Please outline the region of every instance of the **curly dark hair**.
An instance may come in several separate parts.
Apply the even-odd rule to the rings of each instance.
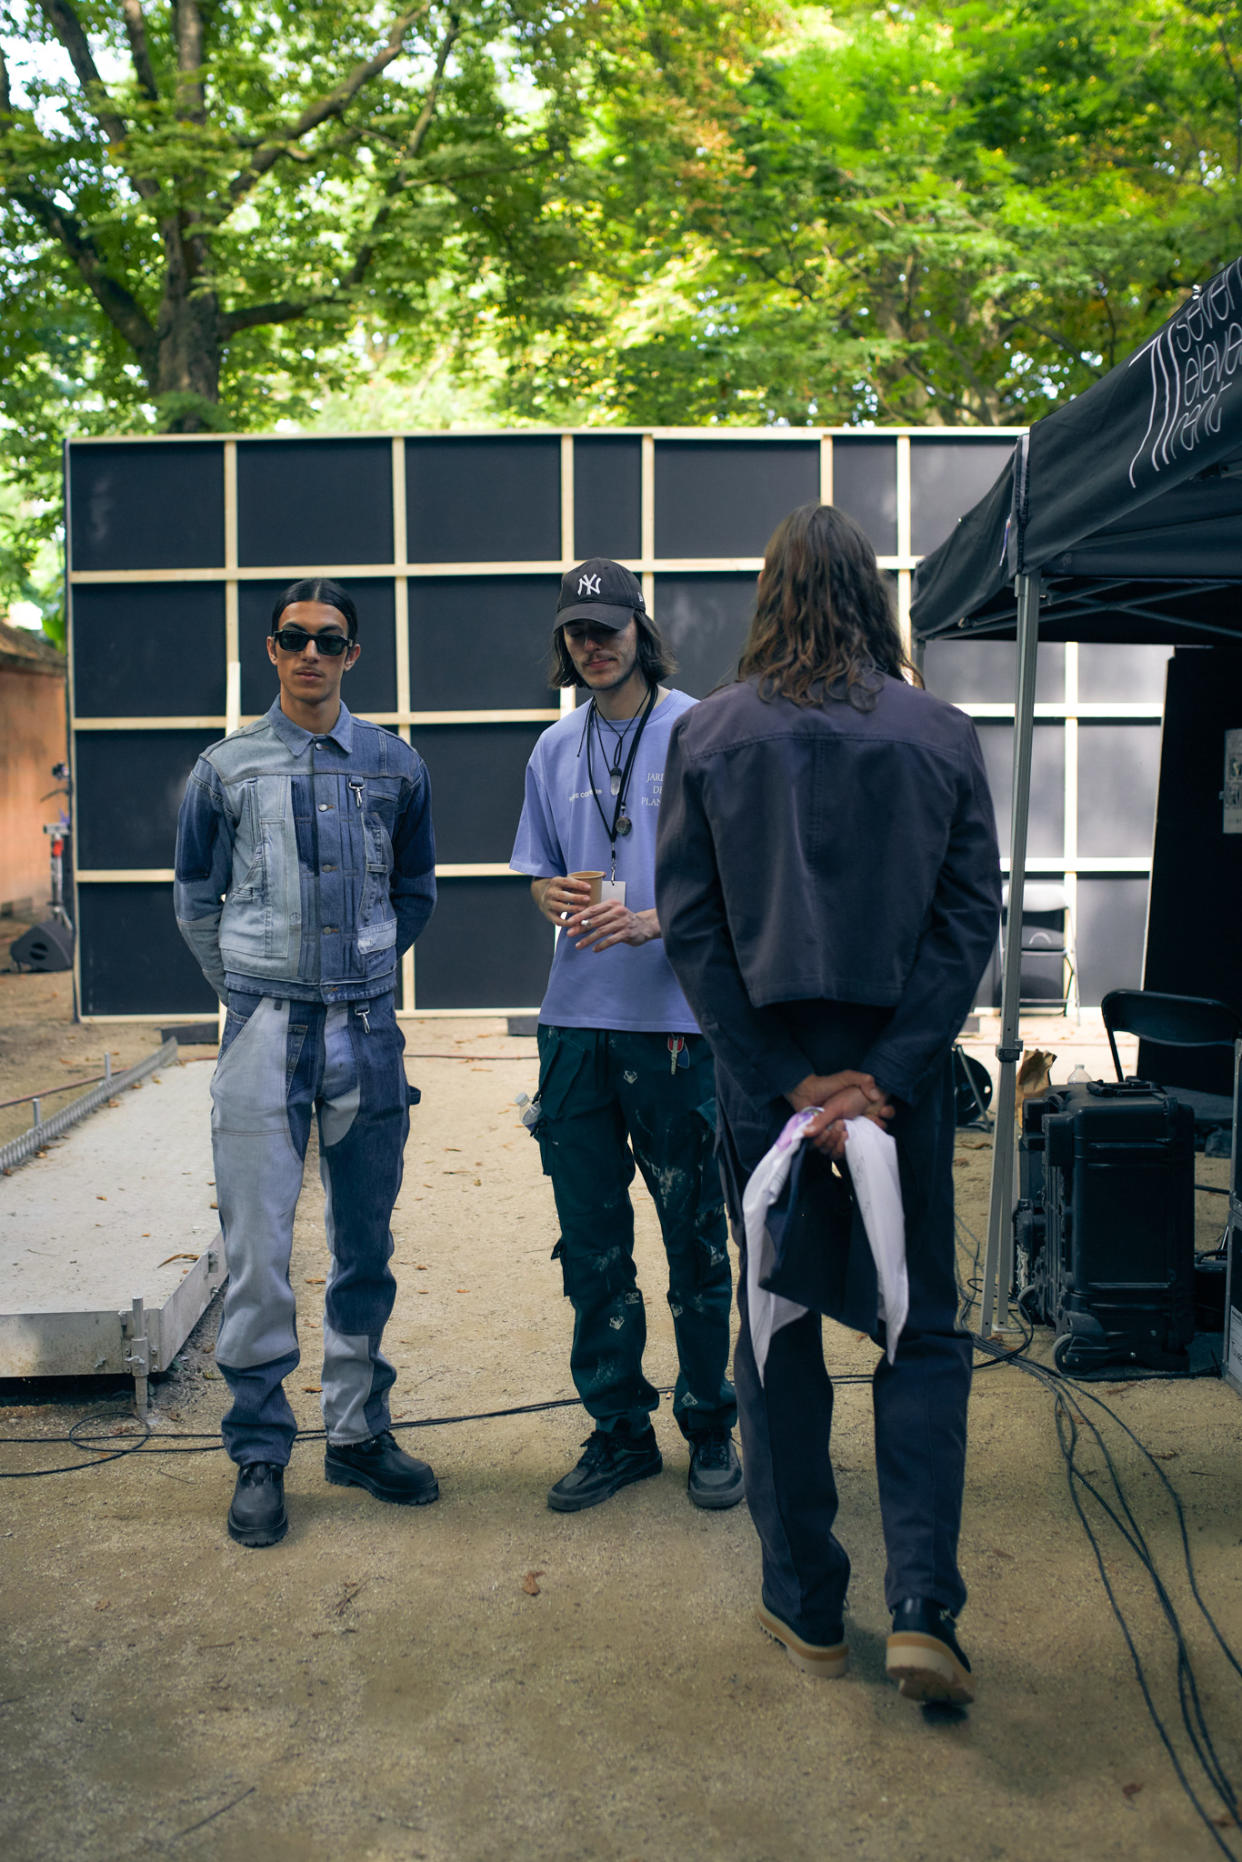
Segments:
[[[638,638],[637,666],[649,685],[657,685],[676,671],[677,662],[650,616],[643,611],[636,610],[633,617],[636,623]],[[564,642],[563,627],[558,625],[554,633],[548,675],[549,684],[554,687],[582,687],[586,684],[575,667]]]
[[[857,709],[871,709],[879,692],[879,675],[919,678],[900,637],[887,580],[880,571],[870,541],[851,518],[831,506],[808,502],[782,521],[767,545],[752,622],[738,665],[738,680],[755,679],[761,697],[783,696],[800,705],[818,704],[828,696],[852,703]]]

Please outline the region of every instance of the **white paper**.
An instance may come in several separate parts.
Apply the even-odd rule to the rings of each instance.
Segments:
[[[887,1360],[892,1363],[908,1312],[908,1280],[906,1267],[904,1225],[895,1140],[874,1121],[865,1117],[845,1121],[846,1161],[876,1268],[879,1293],[877,1317],[885,1320]],[[749,1179],[742,1201],[747,1254],[747,1306],[752,1349],[761,1385],[765,1381],[766,1361],[773,1335],[803,1315],[807,1309],[759,1284],[774,1266],[775,1251],[767,1229],[767,1213],[785,1187],[795,1154],[819,1108],[809,1107],[793,1115]]]
[[[908,1314],[909,1296],[905,1248],[904,1218],[895,1141],[877,1122],[866,1117],[845,1121],[846,1139],[845,1159],[876,1267],[878,1286],[878,1317],[886,1323],[886,1355],[891,1364]]]
[[[806,1309],[760,1285],[761,1277],[769,1273],[774,1263],[774,1248],[766,1226],[768,1210],[781,1194],[806,1125],[819,1109],[811,1107],[794,1114],[750,1177],[742,1200],[747,1253],[747,1306],[752,1348],[761,1385],[764,1381],[769,1345],[775,1333],[802,1316]]]
[[[601,883],[601,903],[606,903],[614,900],[623,905],[625,904],[626,886],[626,881],[609,880],[605,879]]]

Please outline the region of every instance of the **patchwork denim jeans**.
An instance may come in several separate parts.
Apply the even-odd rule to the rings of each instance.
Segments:
[[[212,1089],[212,1134],[219,1208],[229,1277],[215,1358],[233,1399],[222,1426],[225,1446],[233,1461],[287,1464],[297,1428],[282,1382],[300,1363],[295,1303],[289,1275],[293,1225],[313,1113],[317,1115],[330,1261],[323,1319],[322,1411],[330,1440],[340,1445],[365,1440],[389,1426],[387,1393],[396,1375],[379,1348],[395,1295],[389,1220],[401,1184],[410,1095],[403,1066],[404,1038],[395,1020],[393,995],[334,1006],[234,992],[231,998]]]
[[[545,1171],[552,1183],[561,1232],[554,1257],[561,1260],[564,1290],[575,1311],[570,1369],[578,1392],[597,1429],[643,1431],[659,1395],[642,1371],[647,1319],[634,1263],[634,1213],[628,1190],[637,1166],[656,1205],[668,1264],[668,1300],[673,1319],[679,1367],[673,1402],[673,1415],[686,1438],[734,1426],[736,1398],[727,1374],[731,1309],[731,1282],[723,1193],[714,1153],[715,1098],[711,1052],[702,1036],[686,1036],[681,1065],[673,1065],[665,1036],[656,1033],[539,1026],[541,1118],[536,1128]]]

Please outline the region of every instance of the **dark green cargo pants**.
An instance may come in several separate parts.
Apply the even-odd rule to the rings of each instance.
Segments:
[[[642,1371],[647,1324],[633,1258],[634,1222],[629,1190],[637,1166],[656,1205],[669,1267],[668,1299],[673,1318],[679,1363],[673,1414],[687,1438],[734,1425],[737,1404],[727,1372],[731,1302],[731,1280],[722,1190],[714,1152],[714,1072],[708,1043],[700,1036],[685,1037],[688,1064],[673,1071],[664,1034],[540,1026],[539,1138],[545,1172],[552,1180],[561,1234],[554,1256],[562,1262],[564,1290],[575,1312],[571,1365],[575,1386],[597,1428],[643,1430],[659,1396]]]

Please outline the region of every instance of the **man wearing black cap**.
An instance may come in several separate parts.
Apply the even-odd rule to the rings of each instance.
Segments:
[[[538,1029],[541,1064],[536,1129],[562,1232],[555,1252],[575,1317],[570,1371],[595,1426],[580,1460],[548,1493],[549,1507],[570,1513],[600,1503],[625,1485],[660,1472],[663,1462],[650,1421],[659,1394],[642,1372],[647,1323],[633,1259],[633,1211],[628,1191],[637,1165],[657,1207],[669,1268],[669,1292],[679,1363],[672,1410],[690,1447],[689,1496],[700,1508],[729,1508],[743,1497],[741,1469],[730,1437],[737,1406],[727,1374],[731,1288],[722,1193],[713,1153],[714,1083],[710,1053],[665,956],[654,901],[654,849],[666,749],[673,724],[695,701],[660,685],[673,663],[645,609],[641,587],[629,569],[596,557],[563,577],[554,633],[552,683],[585,689],[591,697],[542,735],[532,755],[511,866],[531,876],[534,902],[560,931]],[[596,903],[584,872],[603,874]]]

